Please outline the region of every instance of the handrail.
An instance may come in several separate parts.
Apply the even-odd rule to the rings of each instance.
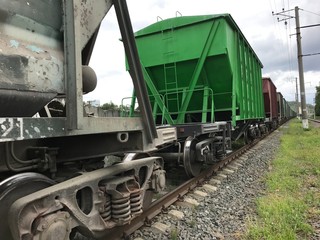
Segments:
[[[166,102],[166,108],[171,116],[173,114],[178,114],[182,112],[180,111],[169,111],[168,104],[168,95],[181,94],[193,91],[194,92],[205,92],[205,90],[209,90],[209,96],[211,100],[211,108],[207,108],[206,110],[202,109],[203,108],[192,110],[186,111],[186,113],[195,113],[199,111],[200,112],[210,112],[214,113],[215,109],[214,98],[216,96],[230,94],[232,94],[232,92],[214,93],[212,88],[205,87],[192,90],[186,90],[186,88],[180,88],[180,89],[176,91],[172,91],[162,94],[156,94],[162,99],[165,104]],[[165,124],[164,111],[162,111],[161,116],[162,114],[161,123],[161,124]],[[131,99],[134,97],[126,97],[122,99],[121,104],[123,106],[124,106],[123,101],[127,99]],[[148,95],[149,99],[153,97],[154,98],[156,97],[153,95]],[[209,120],[214,123],[214,116]],[[154,114],[154,119],[157,115],[161,115],[159,113],[157,114],[158,113]]]
[[[177,18],[179,13],[180,17],[182,17],[182,16],[181,12],[177,11],[176,12],[176,16]]]
[[[177,94],[181,93],[182,94],[193,91],[193,92],[197,92],[201,91],[205,92],[207,89],[210,93],[209,95],[211,98],[211,109],[207,109],[206,112],[214,112],[215,107],[214,104],[214,94],[212,89],[207,87],[205,87],[203,88],[196,89],[190,90],[191,89],[187,90],[185,88],[177,91],[174,91],[167,93],[164,94],[165,99],[167,99],[166,103],[167,103],[168,106],[168,97],[166,96],[170,95]],[[191,111],[187,111],[184,113],[193,113],[196,111],[204,112],[202,111],[204,111],[201,107],[201,109]],[[173,112],[172,110],[171,112],[169,111],[170,114],[177,114],[181,113],[181,111]],[[211,120],[211,122],[214,122],[214,117],[212,117]]]
[[[162,21],[164,20],[159,16],[157,16],[157,23],[159,20]]]

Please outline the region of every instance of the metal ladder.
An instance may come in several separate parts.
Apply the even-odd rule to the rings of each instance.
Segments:
[[[172,27],[171,29],[166,31],[162,31],[163,36],[162,40],[167,42],[167,52],[164,52],[165,58],[167,63],[163,64],[164,70],[164,77],[165,89],[166,103],[169,113],[170,111],[169,106],[171,105],[172,106],[176,105],[176,111],[179,111],[180,107],[179,96],[178,92],[177,65],[176,61],[175,60],[175,53],[172,49],[172,45],[174,44],[173,29]]]

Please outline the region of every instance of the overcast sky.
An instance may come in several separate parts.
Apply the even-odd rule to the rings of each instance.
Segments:
[[[197,1],[187,0],[127,0],[128,7],[134,31],[137,31],[157,21],[158,16],[164,19],[175,17],[178,11],[184,16],[213,14],[230,13],[263,64],[262,76],[271,77],[276,86],[278,91],[282,92],[287,101],[295,101],[295,79],[298,75],[297,56],[297,48],[295,32],[295,19],[288,20],[285,26],[284,21],[278,22],[277,17],[272,15],[272,11],[281,12],[283,8],[287,10],[292,9],[296,6],[304,10],[299,11],[301,26],[320,24],[320,0],[314,0],[201,0]],[[104,20],[94,50],[90,65],[97,72],[98,85],[95,91],[85,96],[84,100],[100,100],[101,104],[111,101],[120,105],[122,98],[131,96],[132,84],[129,75],[125,70],[123,44],[119,41],[120,33],[113,7]],[[307,103],[313,104],[315,92],[315,86],[320,86],[320,55],[303,57],[305,86],[307,99]],[[309,28],[301,29],[303,55],[320,53],[320,26]],[[289,13],[294,17],[294,10]]]

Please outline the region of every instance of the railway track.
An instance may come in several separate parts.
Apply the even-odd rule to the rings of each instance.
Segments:
[[[312,119],[307,119],[312,122],[314,126],[319,127],[320,127],[320,120]]]
[[[145,225],[150,225],[152,219],[156,216],[162,212],[166,212],[169,206],[177,202],[182,201],[185,196],[193,191],[194,189],[203,185],[211,178],[218,174],[218,172],[227,166],[234,161],[240,158],[243,154],[247,152],[261,140],[265,137],[263,137],[250,143],[231,153],[225,158],[221,161],[213,165],[209,168],[202,172],[198,176],[188,180],[177,187],[173,190],[164,195],[157,200],[152,203],[149,208],[145,210],[141,215],[137,217],[128,225],[116,228],[108,235],[109,239],[129,239],[129,236],[135,231]]]

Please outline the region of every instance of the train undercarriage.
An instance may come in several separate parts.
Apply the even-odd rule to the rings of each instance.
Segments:
[[[67,137],[5,142],[0,144],[1,154],[0,167],[1,171],[0,194],[1,207],[0,212],[2,216],[8,216],[8,222],[1,225],[0,230],[2,236],[9,240],[14,239],[49,239],[51,235],[58,239],[82,239],[84,235],[89,238],[99,239],[105,237],[111,229],[127,224],[152,202],[153,195],[163,190],[166,185],[164,161],[174,161],[184,168],[187,176],[192,177],[197,176],[205,167],[222,159],[231,149],[231,137],[232,133],[230,123],[224,122],[189,124],[166,127],[161,127],[157,129],[161,144],[149,151],[127,155],[119,162],[109,162],[106,153],[115,152],[129,152],[137,147],[133,143],[137,143],[140,136],[135,136],[134,132],[128,133],[126,142],[120,133],[97,134],[93,137],[99,139],[100,145],[95,144],[91,145],[92,135],[72,137]],[[263,126],[248,124],[246,130],[242,132],[243,137],[247,136],[251,139],[259,137],[263,131]],[[113,139],[117,139],[117,145]]]
[[[31,172],[19,173],[8,178],[0,183],[0,190],[1,212],[2,216],[8,216],[8,222],[1,225],[1,236],[7,239],[51,239],[53,235],[55,239],[72,239],[79,234],[97,239],[107,235],[109,229],[129,223],[134,217],[142,213],[144,200],[148,201],[148,192],[153,191],[157,192],[163,189],[165,184],[164,172],[161,167],[161,159],[154,157],[149,157],[100,169],[87,172],[81,171],[72,174],[77,176],[58,183],[42,174]]]
[[[177,140],[175,144],[169,148],[166,148],[157,152],[154,156],[159,156],[168,161],[175,161],[177,165],[183,167],[188,177],[194,177],[200,174],[201,170],[207,167],[207,165],[213,164],[225,157],[228,152],[231,151],[231,128],[230,123],[224,122],[217,122],[213,123],[199,123],[175,125],[177,133]]]
[[[197,176],[206,165],[211,164],[224,157],[231,147],[230,128],[226,122],[204,124],[198,124],[163,127],[157,129],[158,139],[161,144],[149,151],[138,153],[133,157],[129,155],[119,162],[110,162],[105,153],[129,152],[136,150],[141,135],[132,131],[127,134],[114,133],[65,137],[0,142],[1,155],[0,164],[1,175],[0,190],[1,216],[8,216],[8,221],[0,227],[1,236],[5,236],[5,239],[49,239],[51,235],[58,239],[79,239],[79,235],[98,239],[105,237],[111,229],[130,223],[133,218],[138,215],[151,203],[153,194],[162,191],[166,185],[164,165],[163,159],[173,156],[178,156],[181,165],[185,168],[188,177]],[[176,151],[168,151],[169,147]],[[10,136],[14,136],[14,130]]]

